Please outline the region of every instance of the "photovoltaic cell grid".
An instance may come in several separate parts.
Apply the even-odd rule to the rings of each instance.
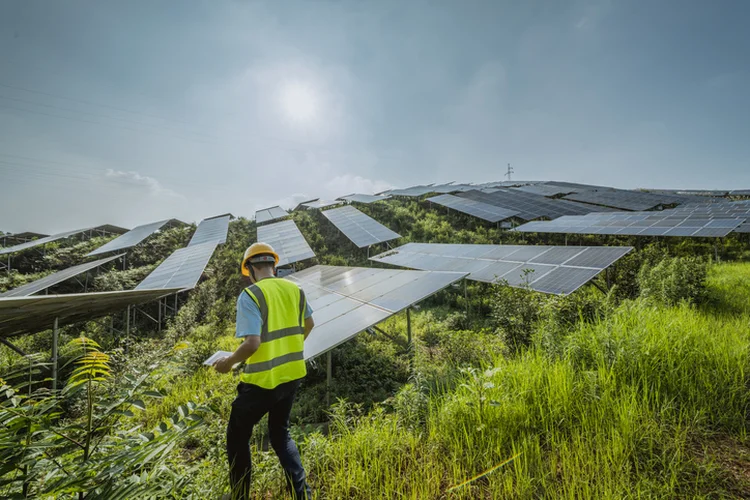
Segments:
[[[594,214],[586,216],[572,217],[564,217],[551,221],[529,222],[513,230],[523,232],[581,234],[593,234],[649,236],[698,237],[723,237],[735,230],[746,220],[742,218],[713,218],[657,212],[635,213],[620,212],[609,214]]]
[[[379,323],[402,310],[436,293],[463,278],[466,273],[434,272],[327,266],[319,265],[288,276],[289,280],[296,282],[304,291],[308,302],[314,311],[315,331],[305,342],[305,359],[311,359],[350,339],[362,331]]]
[[[230,216],[225,216],[217,217],[203,220],[198,226],[187,247],[212,242],[218,244],[222,244],[226,242]]]
[[[256,211],[255,218],[257,223],[259,224],[283,218],[288,216],[287,212],[278,206],[274,206],[269,208]]]
[[[564,196],[564,199],[628,210],[640,211],[653,209],[661,205],[667,205],[683,203],[690,201],[691,197],[672,195],[620,190],[615,190],[582,191]]]
[[[527,287],[540,292],[555,294],[570,294],[630,251],[631,247],[530,246],[410,243],[370,259],[374,261],[408,268],[437,271],[469,272],[467,279],[491,283],[506,281],[508,285],[516,287]]]
[[[193,245],[177,250],[164,261],[134,289],[138,290],[161,289],[172,289],[187,290],[195,287],[218,244],[216,241]]]
[[[366,204],[389,199],[391,197],[388,195],[382,196],[363,194],[352,194],[345,196],[339,198],[339,199],[348,201]]]
[[[573,188],[550,185],[544,183],[540,183],[510,188],[512,189],[547,197],[557,196],[563,194],[569,194],[575,190]]]
[[[0,255],[11,254],[42,245],[63,239],[91,230],[93,228],[85,228],[64,232],[12,246],[0,249]]]
[[[283,266],[314,257],[314,253],[293,220],[288,220],[257,227],[257,240],[270,244],[278,254],[280,259],[277,266]]]
[[[0,294],[0,298],[28,296],[51,287],[52,286],[83,273],[119,258],[125,254],[120,254],[103,259],[71,267],[49,275],[37,280]]]
[[[137,245],[170,221],[168,220],[164,220],[139,226],[133,229],[111,241],[89,253],[87,256],[93,256],[125,249],[133,247]]]
[[[330,221],[349,239],[357,246],[361,248],[395,239],[400,237],[400,235],[389,229],[365,214],[350,205],[325,211],[321,213]]]
[[[59,318],[59,326],[95,318],[120,311],[129,306],[148,302],[178,291],[177,289],[162,289],[158,290],[134,290],[77,294],[52,295],[0,298],[0,337],[5,338],[26,333],[33,333],[52,328],[55,318]]]
[[[554,219],[566,215],[578,215],[607,210],[606,208],[590,206],[563,200],[551,199],[542,196],[504,188],[493,192],[469,191],[456,195],[462,198],[481,202],[500,207],[517,212],[517,217],[526,221],[542,218]]]
[[[459,211],[490,222],[498,222],[508,219],[517,215],[517,212],[474,200],[461,198],[450,194],[444,194],[427,199],[427,201]]]

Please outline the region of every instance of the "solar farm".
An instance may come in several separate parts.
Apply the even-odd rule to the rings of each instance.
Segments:
[[[310,394],[327,409],[342,395],[370,405],[392,396],[395,385],[384,381],[379,388],[354,393],[349,388],[371,378],[369,362],[385,368],[384,380],[403,381],[453,348],[438,332],[449,324],[459,324],[461,348],[451,356],[490,362],[489,352],[515,352],[533,343],[527,332],[531,325],[517,319],[532,304],[592,304],[636,298],[648,256],[658,252],[715,262],[744,259],[750,247],[750,198],[742,191],[711,192],[668,190],[638,191],[564,182],[500,182],[423,184],[376,193],[351,193],[335,198],[312,198],[289,207],[273,206],[248,214],[216,214],[193,224],[176,219],[145,221],[131,229],[110,225],[86,227],[84,221],[72,221],[71,227],[85,227],[49,235],[32,232],[0,234],[0,340],[6,366],[27,358],[41,342],[45,366],[42,370],[51,390],[66,386],[63,347],[85,331],[113,349],[133,349],[146,339],[176,338],[209,328],[222,342],[199,340],[205,350],[237,345],[231,333],[235,299],[247,282],[239,277],[239,260],[245,248],[256,240],[271,244],[279,255],[278,274],[302,287],[317,323],[304,351],[312,387]],[[327,419],[322,408],[310,416],[312,423]]]

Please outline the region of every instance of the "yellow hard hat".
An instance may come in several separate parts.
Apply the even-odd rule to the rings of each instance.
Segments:
[[[278,265],[279,260],[279,256],[269,244],[261,242],[256,242],[247,249],[244,255],[241,266],[241,271],[244,276],[250,276],[249,270],[246,266],[247,262],[253,263],[264,262],[270,262],[272,257],[275,266]]]

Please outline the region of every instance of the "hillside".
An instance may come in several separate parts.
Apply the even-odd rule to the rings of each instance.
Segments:
[[[499,498],[750,497],[750,451],[746,442],[750,348],[750,255],[747,242],[736,236],[714,241],[684,238],[665,239],[580,235],[575,244],[623,244],[637,247],[612,270],[612,287],[604,292],[590,285],[565,298],[470,281],[466,291],[450,288],[427,300],[412,315],[414,346],[407,345],[403,314],[381,323],[382,333],[364,333],[333,351],[333,382],[327,390],[325,361],[312,362],[293,413],[294,430],[317,498]],[[217,498],[229,491],[224,450],[225,427],[237,379],[200,366],[215,349],[233,350],[234,304],[242,285],[238,270],[241,253],[255,238],[255,223],[241,218],[231,223],[227,242],[214,255],[201,283],[181,301],[179,313],[160,331],[145,319],[134,325],[130,337],[112,336],[100,321],[64,328],[66,390],[57,398],[46,390],[49,335],[23,336],[15,344],[40,356],[29,362],[7,349],[0,350],[0,376],[3,380],[0,496],[12,498]],[[414,201],[395,201],[361,209],[404,236],[402,242],[563,244],[564,236],[510,233],[459,214],[442,215]],[[111,268],[93,280],[93,290],[129,289],[189,237],[190,228],[167,230],[132,253],[126,270]],[[369,266],[368,259],[317,212],[295,212],[293,218],[323,264]],[[268,450],[263,422],[254,432],[254,487],[258,498],[279,498],[285,488],[275,454]],[[7,290],[75,260],[103,241],[57,248],[41,261],[19,262],[21,271],[0,282],[0,289]]]

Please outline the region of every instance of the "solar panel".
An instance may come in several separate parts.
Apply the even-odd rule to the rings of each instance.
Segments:
[[[745,222],[745,223],[735,229],[734,232],[739,233],[750,233],[750,222]]]
[[[296,282],[305,292],[306,297],[314,312],[315,328],[305,343],[305,359],[311,359],[320,355],[355,336],[360,332],[382,321],[408,307],[436,293],[463,278],[466,273],[450,273],[327,266],[318,265],[291,275],[286,279]]]
[[[517,215],[517,212],[474,200],[461,198],[450,194],[442,194],[426,200],[476,217],[491,222],[497,222],[508,219]]]
[[[85,228],[64,232],[30,241],[9,247],[0,249],[0,255],[11,254],[56,241],[89,231],[91,228]]]
[[[168,288],[172,289],[187,290],[195,287],[218,244],[216,241],[212,241],[193,245],[177,250],[173,253],[146,277],[135,289],[137,290],[164,289]]]
[[[591,234],[650,236],[697,237],[722,237],[737,229],[746,219],[735,217],[696,217],[693,212],[665,210],[661,212],[617,212],[564,217],[551,221],[535,221],[517,227],[514,231],[546,233]]]
[[[203,220],[198,226],[187,247],[212,242],[218,244],[222,244],[226,242],[230,217],[229,215],[226,215]]]
[[[149,236],[160,229],[171,220],[163,220],[148,224],[142,225],[135,228],[87,254],[87,256],[93,256],[125,249],[133,247],[137,245]]]
[[[4,293],[0,294],[0,298],[5,297],[19,297],[31,295],[78,275],[105,264],[120,257],[125,254],[120,254],[99,260],[74,266],[46,276],[38,280],[28,283]]]
[[[436,244],[424,243],[410,243],[371,258],[374,261],[404,267],[426,270],[448,270],[469,273],[467,279],[491,283],[507,282],[510,286],[526,287],[545,293],[570,294],[630,251],[632,247],[529,246],[509,245]]]
[[[389,229],[365,214],[350,205],[325,211],[321,213],[338,228],[349,239],[358,247],[361,248],[375,244],[392,240],[400,237],[400,235]]]
[[[489,204],[517,212],[517,217],[528,221],[540,218],[554,219],[566,215],[581,215],[599,211],[604,211],[608,209],[584,205],[564,200],[552,199],[537,195],[507,188],[502,188],[491,192],[469,191],[456,195],[459,197]]]
[[[321,209],[341,204],[341,201],[335,200],[324,200],[316,199],[318,200],[313,200],[309,202],[301,203],[300,206],[310,209]]]
[[[564,199],[600,205],[622,209],[640,211],[653,209],[659,206],[681,203],[685,202],[688,198],[684,196],[609,189],[610,190],[588,191],[582,191],[566,195]]]
[[[270,244],[278,254],[280,259],[277,266],[283,266],[311,258],[315,257],[314,253],[293,220],[288,220],[257,227],[257,240]]]
[[[283,218],[288,216],[289,214],[279,206],[272,207],[256,211],[255,218],[257,224],[261,224],[267,222]]]
[[[52,295],[0,298],[0,337],[5,338],[26,333],[32,333],[52,328],[54,320],[58,318],[60,326],[90,319],[124,310],[128,305],[135,305],[151,301],[178,291],[180,289],[161,289],[157,290],[134,290],[77,294]]]
[[[547,197],[552,197],[564,194],[568,194],[572,192],[574,188],[551,185],[544,183],[540,183],[510,188],[512,189]]]
[[[389,199],[391,197],[388,195],[382,196],[363,194],[352,194],[340,197],[339,199],[348,201],[366,204]]]

